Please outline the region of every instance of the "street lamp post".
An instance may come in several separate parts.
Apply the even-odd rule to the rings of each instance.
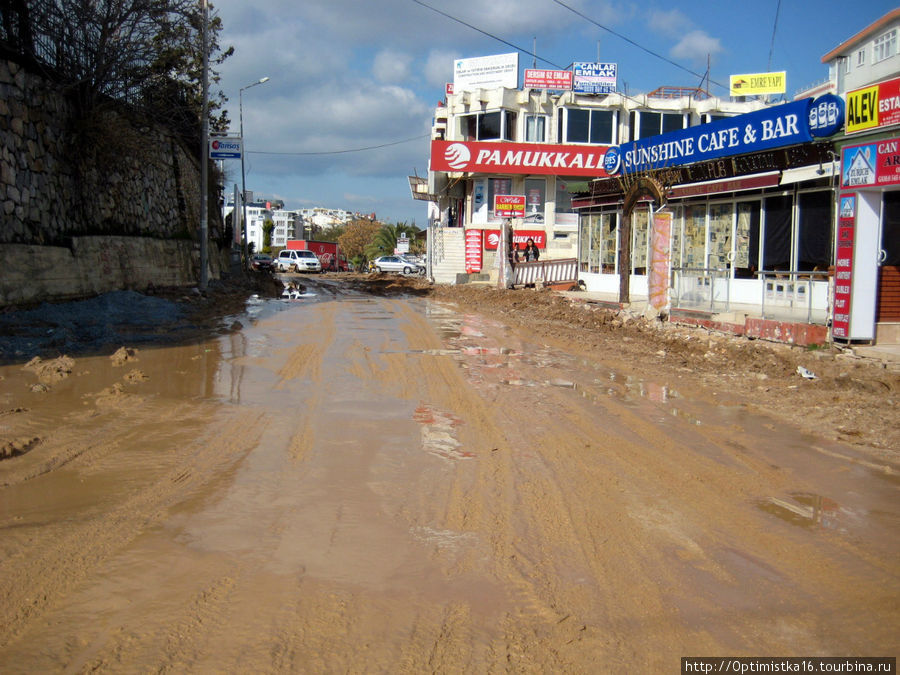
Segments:
[[[208,179],[209,145],[208,103],[208,0],[202,0],[202,57],[203,61],[201,121],[202,125],[201,138],[201,177],[200,222],[200,272],[199,287],[201,291],[206,291],[208,283]]]
[[[242,115],[242,95],[244,90],[263,83],[270,79],[266,76],[251,84],[239,89],[239,120],[241,144],[241,165],[242,183],[241,206],[242,246],[242,253],[244,264],[247,265],[247,248],[248,244],[247,239],[247,226],[246,221],[247,217],[246,200],[245,165],[244,157],[246,153],[246,148],[244,143],[244,139]]]

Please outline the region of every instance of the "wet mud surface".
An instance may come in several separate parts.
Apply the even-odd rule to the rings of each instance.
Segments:
[[[688,655],[894,655],[898,650],[900,586],[900,506],[895,448],[866,441],[895,433],[896,405],[881,402],[882,434],[843,436],[833,426],[816,431],[783,407],[818,396],[822,415],[851,401],[838,376],[894,386],[889,374],[818,359],[808,363],[819,379],[790,378],[789,354],[730,355],[767,379],[728,378],[713,366],[687,369],[695,347],[649,326],[625,325],[534,293],[480,296],[481,290],[438,291],[389,279],[369,282],[337,276],[304,280],[305,296],[293,302],[258,296],[210,330],[172,344],[120,344],[90,354],[31,357],[0,368],[0,669],[4,672],[342,672],[674,672]],[[711,363],[728,348],[705,335],[700,361]]]

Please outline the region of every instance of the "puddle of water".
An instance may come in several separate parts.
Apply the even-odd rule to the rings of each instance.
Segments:
[[[849,520],[854,514],[849,509],[843,508],[833,500],[816,494],[795,492],[790,494],[790,499],[773,497],[757,500],[756,505],[759,509],[793,525],[809,529],[818,529],[845,530]]]

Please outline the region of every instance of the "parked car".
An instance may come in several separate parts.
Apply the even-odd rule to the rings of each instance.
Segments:
[[[276,260],[276,266],[278,271],[283,272],[287,271],[296,272],[309,272],[322,273],[323,269],[320,261],[313,251],[307,250],[282,250]]]
[[[416,262],[399,255],[389,255],[377,258],[373,261],[374,267],[376,272],[397,272],[405,274],[419,274],[424,273],[426,267]]]
[[[264,254],[254,254],[250,260],[250,266],[253,270],[266,272],[269,271],[273,271],[275,267],[275,262],[271,256]]]

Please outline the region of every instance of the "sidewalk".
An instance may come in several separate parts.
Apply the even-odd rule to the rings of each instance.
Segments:
[[[762,318],[756,306],[734,306],[728,313],[714,313],[675,308],[670,312],[669,322],[700,327],[721,332],[801,346],[825,342],[828,338],[827,327],[776,318]],[[892,370],[900,368],[900,344],[852,344],[846,346],[836,343],[844,352],[859,357],[881,362]],[[580,301],[615,310],[625,309],[634,314],[643,315],[649,304],[646,299],[639,299],[623,307],[616,294],[580,291],[557,291],[562,295],[574,301]]]

